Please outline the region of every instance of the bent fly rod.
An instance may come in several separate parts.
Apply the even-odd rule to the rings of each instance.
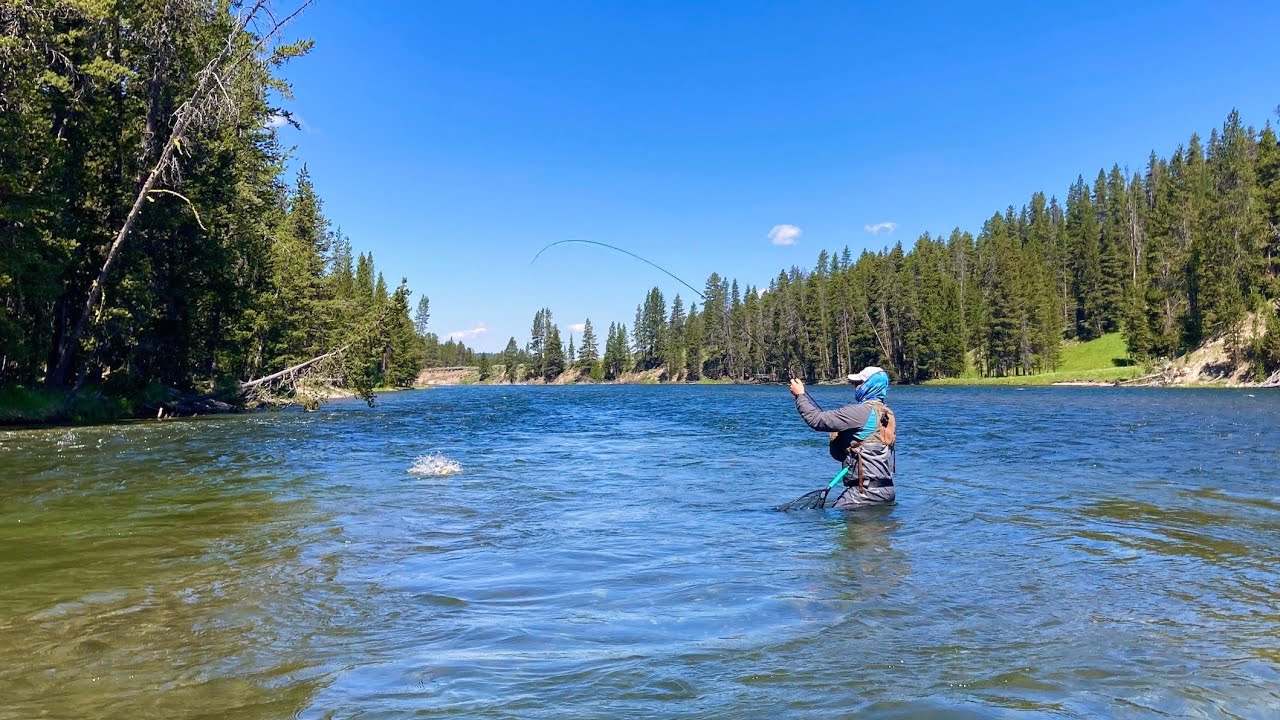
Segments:
[[[620,247],[597,241],[581,239],[569,239],[553,242],[540,249],[530,262],[532,266],[544,252],[553,247],[565,244],[587,244],[607,248],[622,253],[647,264],[665,274],[683,285],[695,294],[705,302],[706,298],[703,293],[682,279],[661,266],[637,254]]]
[[[532,266],[546,250],[558,245],[567,244],[589,244],[613,250],[624,254],[642,262],[662,272],[693,292],[703,301],[705,311],[707,299],[704,293],[665,268],[631,251],[610,244],[597,241],[581,239],[569,239],[553,242],[541,248],[531,261]],[[725,311],[725,315],[737,322],[738,326],[753,343],[759,343],[748,327],[741,322],[740,318],[733,315],[731,311]],[[790,374],[783,370],[784,374]]]
[[[704,304],[704,311],[707,298],[703,293],[686,281],[660,265],[638,254],[628,250],[611,244],[598,241],[582,239],[567,239],[550,243],[539,250],[530,262],[532,266],[548,249],[565,244],[582,244],[593,245],[618,252],[640,261],[658,270],[687,288],[701,299]],[[887,361],[891,358],[878,330],[868,314],[864,311],[869,327],[873,330]],[[753,343],[759,344],[749,327],[743,324],[741,319],[731,313],[725,313],[736,322],[738,326]],[[789,376],[789,371],[783,369],[783,374]]]

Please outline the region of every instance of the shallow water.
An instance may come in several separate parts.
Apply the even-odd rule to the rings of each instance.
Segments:
[[[898,504],[849,518],[834,511],[783,514],[768,508],[823,484],[835,471],[822,436],[803,427],[783,387],[451,387],[385,396],[374,410],[346,402],[309,414],[295,412],[84,428],[0,432],[0,717],[273,718],[834,717],[1275,717],[1280,701],[1280,393],[1185,390],[893,388],[891,399],[900,416]],[[437,453],[460,464],[459,474],[411,475],[416,459]],[[828,406],[849,395],[843,388],[816,388],[814,396]]]

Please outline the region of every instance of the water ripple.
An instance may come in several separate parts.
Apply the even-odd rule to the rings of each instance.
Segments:
[[[394,394],[374,408],[338,402],[322,410],[0,434],[0,686],[8,690],[0,717],[475,717],[500,718],[618,717],[1268,717],[1280,706],[1280,463],[1280,398],[1222,391],[894,389],[901,430],[899,504],[857,516],[767,510],[825,482],[833,470],[822,437],[802,427],[784,389],[720,387],[492,387]],[[404,475],[428,451],[467,468],[443,482],[416,481]],[[817,387],[819,401],[835,404],[846,391]]]

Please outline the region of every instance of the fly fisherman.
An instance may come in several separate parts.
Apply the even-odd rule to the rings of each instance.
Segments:
[[[831,507],[850,511],[895,501],[894,485],[896,426],[894,415],[884,402],[889,384],[888,375],[879,367],[871,366],[847,377],[855,387],[855,403],[830,411],[823,411],[807,393],[802,380],[791,379],[790,390],[795,397],[797,409],[802,418],[813,430],[830,432],[829,450],[833,458],[841,462],[845,470],[842,481],[846,488]]]

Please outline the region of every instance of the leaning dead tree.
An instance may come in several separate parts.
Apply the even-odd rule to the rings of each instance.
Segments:
[[[355,395],[371,405],[374,401],[372,364],[378,359],[387,357],[390,350],[388,330],[394,317],[403,311],[409,290],[403,282],[376,316],[353,330],[338,347],[259,378],[235,384],[204,395],[190,397],[174,390],[168,398],[150,409],[160,409],[171,415],[194,415],[236,411],[248,407],[278,408],[290,405],[299,405],[312,411],[336,393],[344,396]]]
[[[1280,388],[1280,369],[1266,379],[1261,385],[1261,387],[1274,388]]]
[[[197,75],[196,87],[176,112],[174,125],[162,147],[157,161],[140,181],[139,189],[132,205],[107,252],[102,266],[91,284],[84,303],[58,351],[58,360],[47,376],[48,384],[60,384],[66,381],[73,361],[117,260],[144,206],[157,192],[175,195],[191,205],[189,200],[175,190],[155,188],[163,175],[177,171],[178,158],[189,131],[202,122],[214,120],[232,111],[235,102],[227,88],[236,72],[250,61],[258,57],[281,32],[285,26],[314,1],[305,0],[290,14],[280,19],[273,13],[267,0],[256,0],[234,23],[221,50]],[[144,144],[154,143],[154,118],[148,117],[148,132],[144,136]],[[87,366],[77,382],[78,388],[89,375]],[[245,47],[246,32],[256,39]],[[177,0],[171,0],[165,11],[177,5]]]
[[[345,356],[351,348],[347,345],[260,378],[200,396],[188,396],[176,391],[151,408],[161,410],[160,415],[198,415],[241,411],[246,406],[275,408],[298,404],[309,410],[314,409],[331,396],[339,380],[346,377]],[[363,398],[367,393],[357,391]]]

